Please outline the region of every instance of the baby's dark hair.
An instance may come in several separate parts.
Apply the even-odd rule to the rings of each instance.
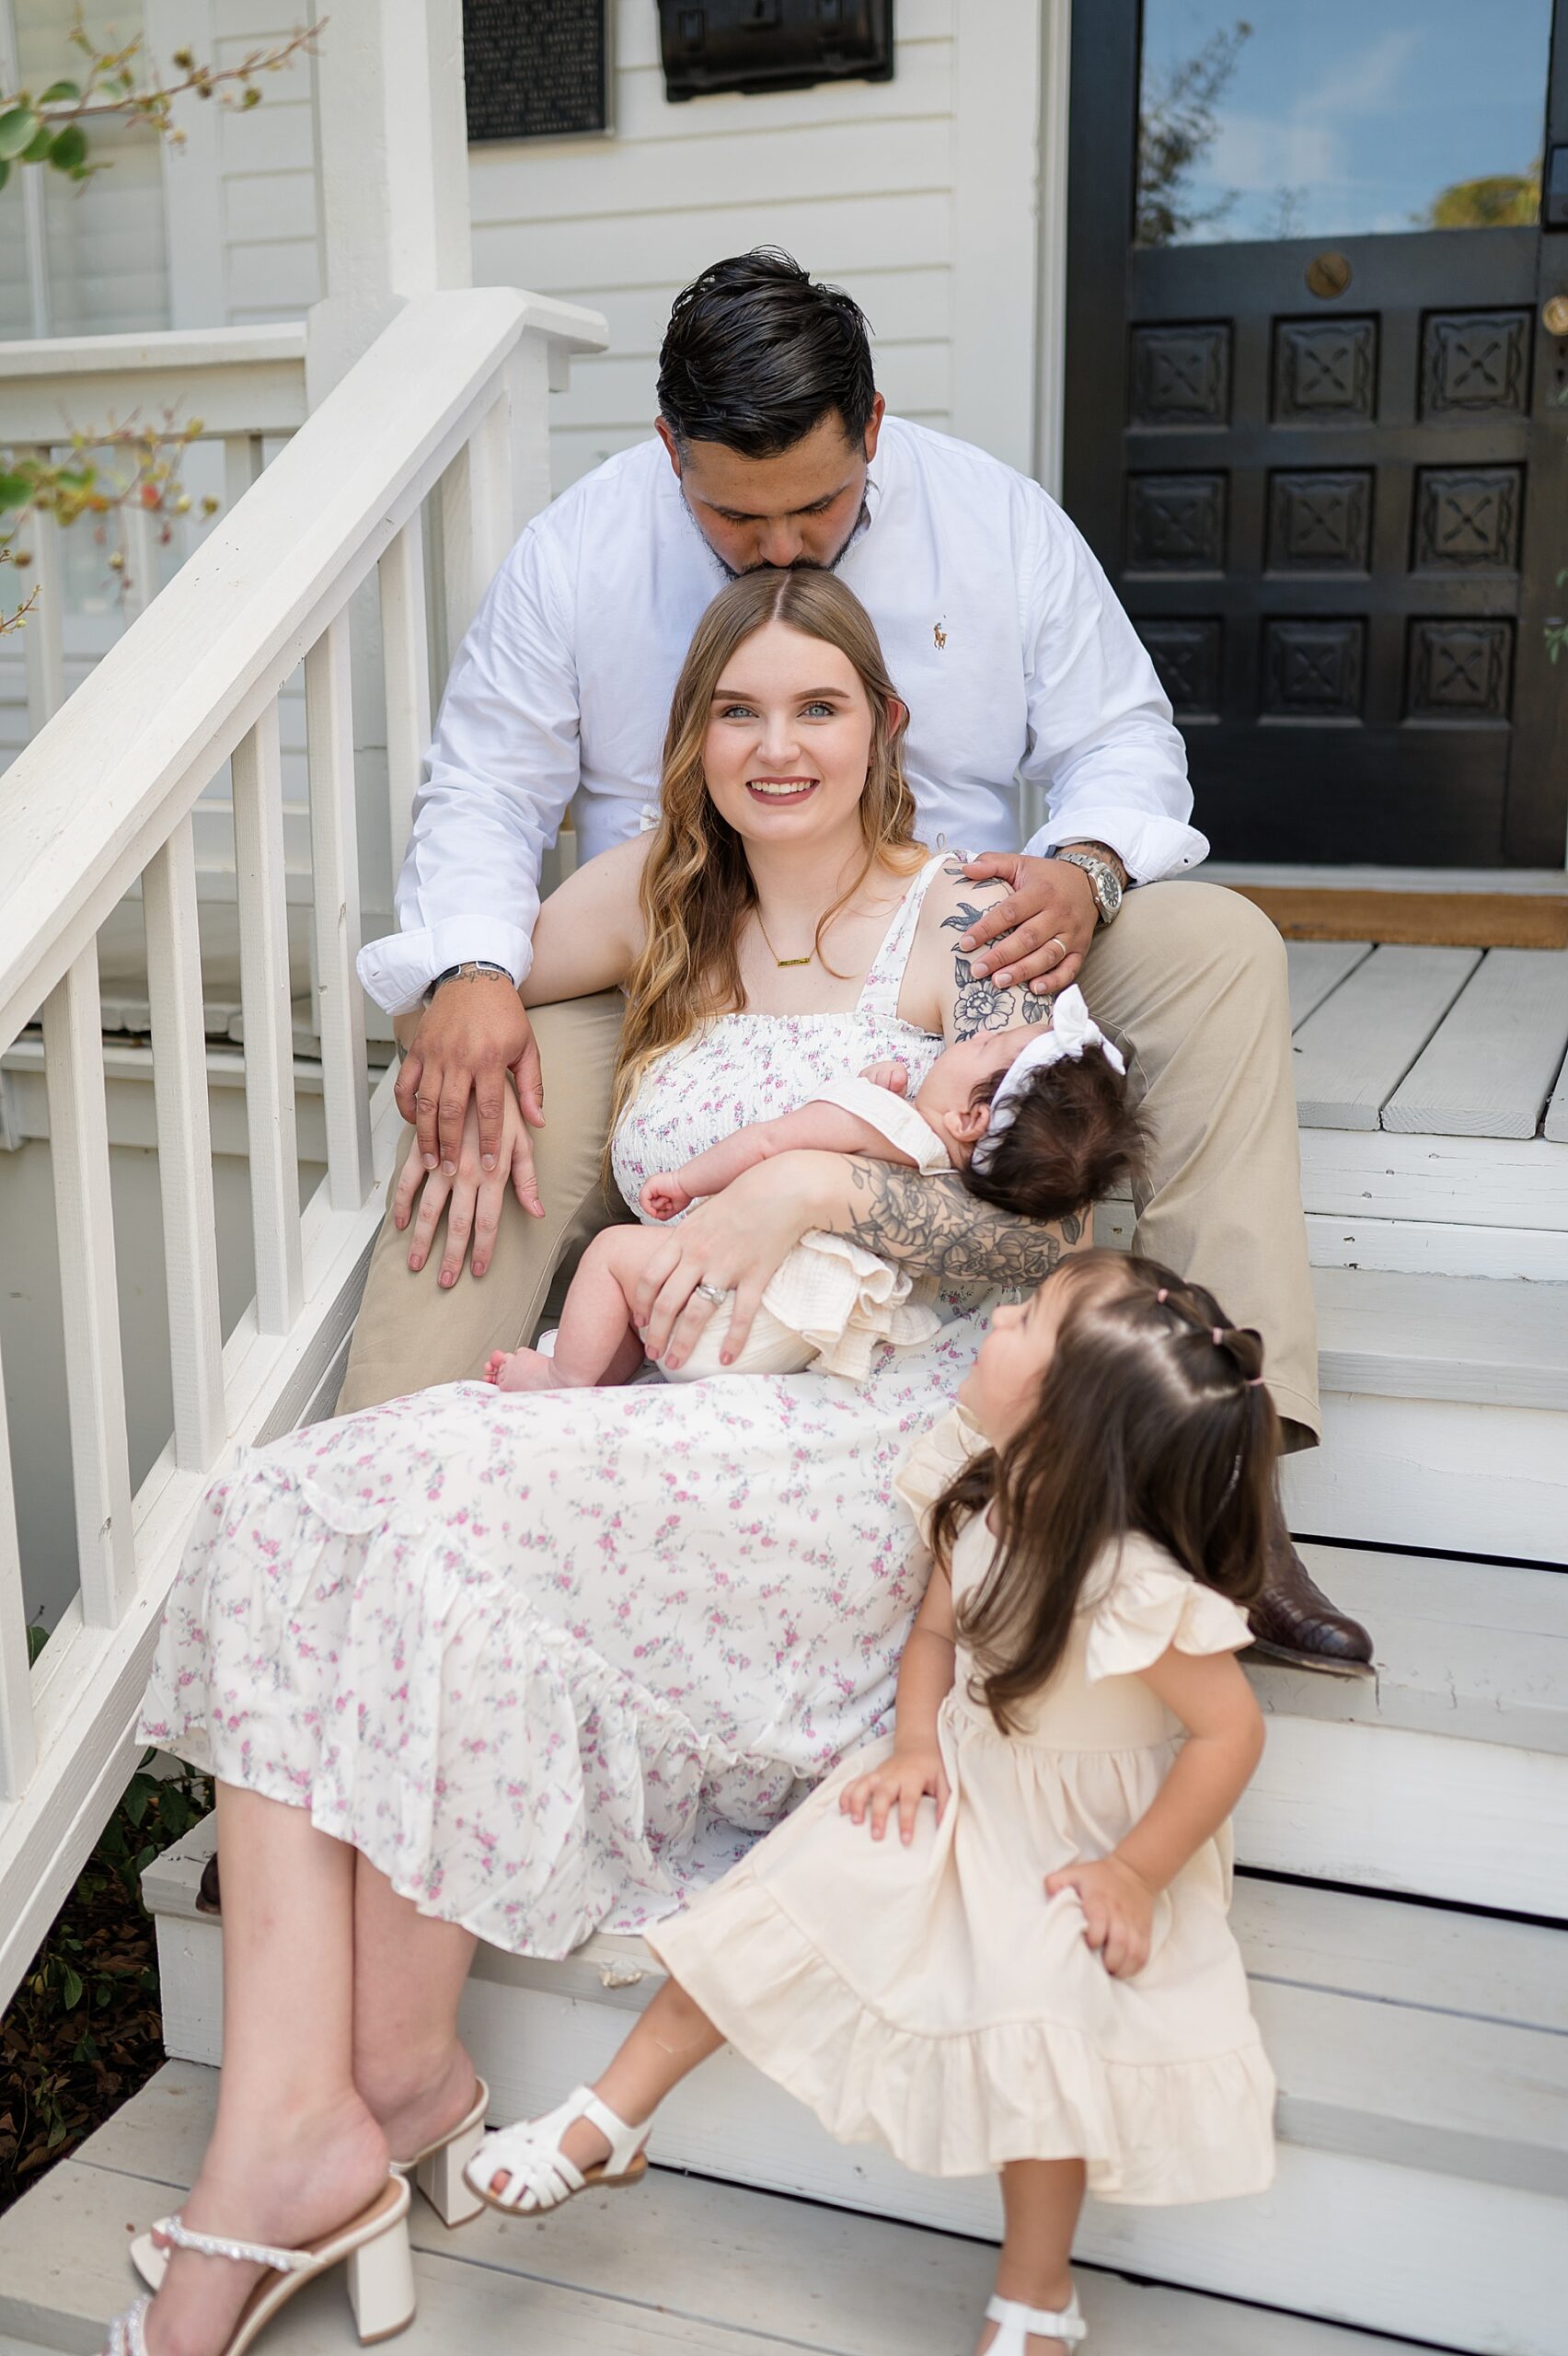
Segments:
[[[1277,1496],[1278,1419],[1262,1378],[1263,1349],[1256,1331],[1232,1327],[1211,1293],[1148,1260],[1092,1250],[1065,1259],[1041,1289],[1066,1291],[1055,1352],[1027,1420],[1006,1446],[974,1457],[933,1508],[930,1537],[936,1560],[950,1569],[955,1538],[974,1513],[989,1511],[998,1542],[990,1572],[959,1611],[959,1636],[975,1656],[980,1697],[1005,1732],[1012,1705],[1042,1689],[1061,1663],[1086,1578],[1107,1548],[1131,1530],[1154,1541],[1195,1577],[1242,1605],[1260,1593]]]
[[[1012,1121],[985,1149],[977,1149],[963,1176],[965,1188],[977,1198],[1036,1221],[1057,1222],[1120,1188],[1129,1188],[1143,1172],[1143,1127],[1129,1098],[1127,1083],[1098,1045],[1090,1043],[1078,1058],[1066,1058],[1031,1072],[1009,1104]],[[978,1084],[971,1105],[990,1104],[1007,1074],[1004,1068]]]

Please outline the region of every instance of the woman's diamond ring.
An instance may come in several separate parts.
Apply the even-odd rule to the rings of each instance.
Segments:
[[[695,1288],[698,1294],[717,1305],[722,1304],[729,1296],[726,1288],[704,1281],[698,1283]]]

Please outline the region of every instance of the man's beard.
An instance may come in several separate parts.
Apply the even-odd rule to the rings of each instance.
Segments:
[[[736,568],[728,563],[708,539],[683,496],[682,503],[693,526],[727,578],[732,581],[762,570],[808,570],[836,572],[854,543],[870,522],[869,503],[863,499],[859,514],[847,537],[836,553],[824,561],[801,556],[786,567],[771,567],[764,561],[746,568]]]

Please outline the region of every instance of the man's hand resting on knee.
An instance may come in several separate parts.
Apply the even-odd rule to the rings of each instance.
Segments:
[[[417,1131],[423,1167],[455,1176],[470,1095],[477,1101],[479,1162],[487,1172],[498,1167],[508,1072],[512,1076],[526,1121],[536,1128],[544,1126],[542,1080],[538,1053],[528,1017],[509,977],[485,975],[449,980],[436,989],[411,1038],[395,1090],[399,1110]]]
[[[544,1126],[542,1072],[532,1027],[510,979],[481,976],[449,981],[438,988],[413,1032],[395,1089],[399,1109],[416,1131],[394,1198],[394,1220],[399,1230],[408,1225],[424,1181],[408,1262],[413,1270],[422,1266],[443,1209],[451,1205],[441,1282],[449,1287],[461,1272],[471,1235],[474,1274],[480,1276],[489,1264],[505,1189],[510,1183],[524,1211],[543,1217],[534,1171],[529,1128]]]

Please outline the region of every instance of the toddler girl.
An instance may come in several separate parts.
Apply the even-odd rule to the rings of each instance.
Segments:
[[[884,1063],[845,1080],[783,1116],[749,1126],[673,1172],[649,1179],[640,1199],[646,1219],[665,1223],[771,1155],[805,1149],[870,1156],[935,1175],[956,1170],[975,1195],[1041,1222],[1065,1219],[1131,1177],[1140,1157],[1137,1118],[1127,1102],[1123,1056],[1090,1020],[1080,992],[1073,986],[1058,994],[1048,1031],[1029,1024],[975,1035],[944,1050],[910,1102],[903,1065]],[[824,1371],[862,1379],[880,1342],[904,1347],[928,1340],[940,1323],[934,1311],[912,1299],[908,1276],[845,1237],[813,1231],[788,1255],[767,1288],[743,1352],[725,1356],[728,1318],[712,1319],[673,1379],[686,1380],[725,1371],[764,1374],[798,1371],[813,1363]],[[638,1281],[659,1245],[657,1226],[617,1225],[602,1231],[586,1248],[567,1296],[552,1356],[528,1348],[491,1353],[486,1379],[508,1391],[628,1382],[645,1362],[629,1306]]]
[[[1241,1605],[1260,1585],[1279,1438],[1255,1333],[1230,1328],[1211,1295],[1149,1263],[1094,1251],[1066,1261],[1025,1306],[999,1309],[951,1415],[916,1449],[900,1483],[928,1537],[934,1566],[902,1661],[894,1737],[851,1757],[717,1886],[645,1935],[671,1974],[605,2073],[545,2118],[499,2131],[467,2165],[468,2184],[495,2208],[535,2216],[583,2189],[640,2176],[652,2111],[671,2087],[725,2040],[813,2108],[838,2139],[876,2141],[914,2169],[940,2176],[1000,2171],[1006,2232],[980,2349],[1003,2356],[1055,2356],[1085,2335],[1067,2268],[1084,2187],[1110,2202],[1188,2203],[1259,2191],[1272,2180],[1274,2088],[1228,1919],[1231,1813],[1261,1755],[1262,1718],[1233,1653],[1250,1641]]]

